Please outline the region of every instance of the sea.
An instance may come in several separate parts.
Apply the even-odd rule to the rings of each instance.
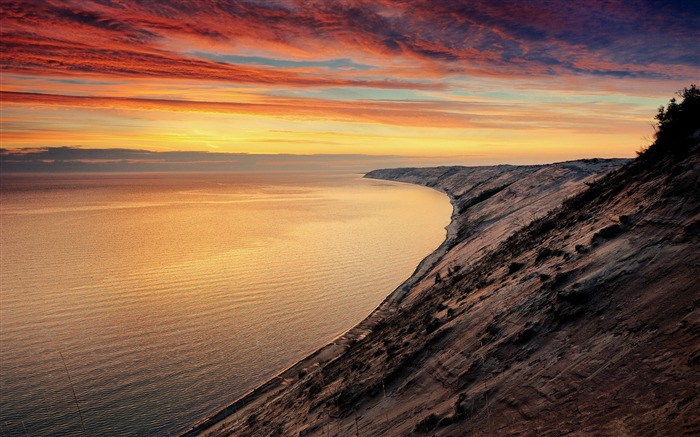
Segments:
[[[445,195],[425,187],[363,178],[359,174],[279,172],[217,173],[1,175],[0,183],[0,436],[146,436],[177,435],[356,325],[413,272],[418,263],[444,240],[452,209]]]

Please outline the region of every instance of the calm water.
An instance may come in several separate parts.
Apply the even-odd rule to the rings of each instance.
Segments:
[[[421,259],[440,244],[452,209],[444,195],[422,187],[362,179],[356,175],[309,175],[285,174],[185,175],[131,175],[3,177],[1,194],[0,373],[1,435],[82,435],[80,419],[60,354],[64,356],[89,435],[166,435],[184,430],[195,421],[215,411],[360,321],[411,273]]]

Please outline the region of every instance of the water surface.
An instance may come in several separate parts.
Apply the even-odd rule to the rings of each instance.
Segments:
[[[252,174],[3,176],[1,197],[0,402],[2,435],[82,435],[81,422],[60,354],[65,357],[88,435],[165,435],[183,430],[203,416],[213,412],[356,324],[412,273],[419,261],[442,242],[452,207],[444,195],[423,187],[363,179],[358,175],[279,173]]]

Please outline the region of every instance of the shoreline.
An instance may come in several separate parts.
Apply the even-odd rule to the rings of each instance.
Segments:
[[[411,275],[383,299],[378,306],[374,309],[361,321],[330,342],[322,346],[261,384],[252,389],[212,415],[201,419],[185,431],[180,433],[180,437],[194,437],[210,430],[241,410],[265,399],[273,397],[278,389],[282,389],[287,386],[284,382],[297,379],[298,375],[309,368],[319,366],[319,362],[327,363],[342,358],[349,347],[363,338],[381,320],[384,313],[393,310],[412,287],[422,279],[447,253],[457,238],[458,232],[457,212],[458,208],[455,197],[445,189],[413,183],[368,176],[369,172],[364,174],[363,178],[379,180],[386,180],[398,183],[422,186],[439,192],[447,196],[452,207],[450,221],[445,228],[446,236],[442,243],[420,261]]]
[[[670,164],[660,171],[624,160],[580,160],[539,167],[438,168],[386,169],[367,176],[413,183],[449,192],[451,203],[460,207],[451,221],[451,235],[417,267],[412,276],[394,291],[368,317],[336,341],[319,350],[236,404],[227,412],[196,430],[203,435],[304,435],[322,437],[333,435],[416,435],[431,431],[437,435],[460,435],[478,430],[491,435],[511,435],[529,426],[550,434],[578,428],[605,434],[615,433],[611,420],[650,435],[657,431],[657,418],[665,416],[677,433],[698,422],[692,414],[698,402],[675,405],[675,399],[691,399],[696,353],[692,348],[692,329],[680,329],[697,296],[688,293],[694,278],[687,266],[697,262],[697,198],[678,192],[698,177],[696,157],[671,183],[663,174],[674,171]],[[640,404],[620,405],[618,396],[634,397],[663,383],[662,402],[644,403],[645,422],[638,422]],[[677,357],[666,365],[676,372],[664,374],[662,382],[648,383],[659,375],[657,368],[638,366],[640,353],[650,361],[669,356]],[[590,406],[571,422],[561,421],[561,413],[578,401]],[[639,369],[645,378],[630,378],[629,368]],[[672,307],[660,314],[648,302]],[[512,418],[493,427],[493,415]],[[672,272],[660,280],[654,274],[660,270]],[[602,234],[612,229],[620,231],[612,237]],[[644,179],[642,186],[629,180]],[[654,256],[660,249],[667,257]],[[679,338],[669,344],[668,335]]]

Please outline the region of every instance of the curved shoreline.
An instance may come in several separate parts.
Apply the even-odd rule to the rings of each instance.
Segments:
[[[445,190],[435,187],[406,182],[392,180],[392,182],[421,186],[432,189],[446,195],[452,207],[450,221],[445,228],[446,236],[443,242],[434,250],[421,260],[412,274],[401,284],[396,288],[374,309],[361,321],[330,342],[324,345],[238,398],[233,402],[214,414],[202,419],[180,434],[181,437],[192,437],[197,436],[211,429],[233,415],[263,399],[275,395],[275,390],[286,387],[285,382],[294,378],[304,369],[317,365],[318,361],[328,362],[338,360],[343,356],[350,345],[363,338],[377,323],[385,311],[390,311],[399,303],[413,285],[422,280],[432,267],[436,265],[448,251],[450,247],[456,239],[458,231],[458,225],[455,219],[457,215],[457,206],[456,201],[452,194]],[[387,180],[382,178],[368,177],[372,179]]]

